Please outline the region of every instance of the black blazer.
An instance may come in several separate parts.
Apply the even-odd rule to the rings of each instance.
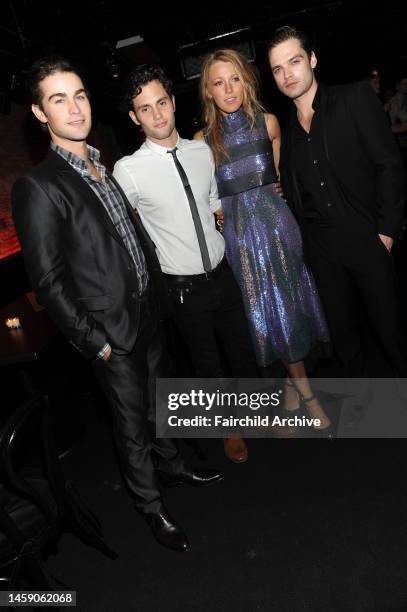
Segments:
[[[12,192],[12,211],[28,274],[38,298],[67,338],[87,358],[93,358],[107,341],[115,348],[125,352],[131,351],[136,341],[139,319],[138,285],[134,263],[102,204],[91,188],[62,157],[50,149],[44,161],[15,182]],[[139,219],[130,206],[119,185],[115,182],[127,205],[146,259],[153,291],[152,307],[159,315],[159,295],[165,298],[166,292],[154,246]]]
[[[367,81],[359,83],[335,86],[319,85],[318,93],[321,117],[324,150],[337,183],[338,191],[348,203],[347,193],[352,193],[352,200],[355,210],[373,227],[375,232],[397,238],[401,231],[405,197],[403,164],[400,153],[379,100]],[[288,127],[283,132],[280,163],[281,181],[286,198],[301,224],[302,204],[295,172],[291,164],[292,124],[296,111],[294,107]]]

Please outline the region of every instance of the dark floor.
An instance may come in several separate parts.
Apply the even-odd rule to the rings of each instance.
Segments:
[[[34,364],[31,375],[40,380],[42,376],[51,384],[61,432],[67,433],[70,449],[63,459],[66,475],[74,481],[82,496],[98,516],[103,526],[106,541],[120,556],[113,562],[68,533],[62,536],[58,553],[47,560],[47,569],[77,592],[78,610],[85,612],[208,612],[250,612],[254,611],[279,612],[407,612],[407,442],[402,439],[370,439],[303,440],[249,439],[249,462],[237,466],[224,457],[221,439],[201,441],[208,457],[205,465],[221,468],[225,476],[223,482],[202,490],[185,487],[166,490],[164,496],[168,508],[187,533],[192,545],[191,553],[181,554],[166,550],[156,543],[143,520],[136,512],[122,482],[115,456],[104,402],[94,389],[91,370],[69,345],[59,339],[42,364]],[[15,402],[21,390],[13,378],[15,372],[1,368],[0,381],[3,401],[8,393]],[[334,376],[338,373],[332,366],[320,364],[313,375]],[[190,448],[181,443],[183,450],[194,464],[200,464]],[[1,417],[6,418],[5,406],[12,409],[12,403],[3,402]],[[407,269],[405,254],[401,273]]]
[[[103,525],[106,540],[119,554],[118,560],[112,562],[68,533],[62,537],[59,554],[48,559],[47,568],[77,591],[78,609],[82,611],[182,611],[319,611],[383,612],[407,610],[407,485],[406,444],[404,440],[288,440],[264,439],[249,440],[250,459],[246,464],[236,465],[224,458],[221,440],[207,440],[202,443],[208,455],[207,465],[219,467],[225,474],[224,481],[202,490],[183,487],[165,490],[165,500],[171,512],[185,529],[191,541],[192,551],[186,555],[165,550],[154,541],[142,519],[135,511],[120,477],[106,420],[96,411],[91,396],[65,397],[58,407],[62,421],[81,423],[79,440],[63,460],[67,476],[74,479],[83,497],[98,515]],[[193,463],[200,463],[192,457],[190,448],[184,448]]]

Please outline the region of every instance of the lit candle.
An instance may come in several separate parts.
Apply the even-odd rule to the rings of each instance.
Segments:
[[[20,321],[19,317],[12,317],[7,319],[6,319],[5,323],[7,327],[11,329],[15,329],[21,327]]]

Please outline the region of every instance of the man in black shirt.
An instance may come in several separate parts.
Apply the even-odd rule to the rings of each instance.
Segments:
[[[358,377],[366,375],[366,361],[360,337],[360,327],[356,312],[357,293],[361,296],[372,324],[378,334],[384,354],[395,376],[406,376],[407,370],[401,347],[400,321],[391,249],[401,229],[404,197],[404,179],[401,158],[379,101],[367,82],[331,87],[318,85],[314,75],[317,60],[303,33],[287,26],[276,31],[269,47],[269,61],[277,85],[281,92],[293,100],[295,105],[282,141],[280,169],[284,192],[297,217],[303,231],[305,252],[312,269],[325,310],[335,350],[348,375]]]

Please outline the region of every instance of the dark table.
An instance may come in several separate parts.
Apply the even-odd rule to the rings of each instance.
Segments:
[[[28,292],[0,310],[0,365],[8,366],[17,371],[19,386],[25,398],[35,395],[38,389],[43,396],[49,396],[49,386],[48,373],[39,360],[50,348],[58,333],[58,330],[43,307],[37,301],[33,292]],[[54,423],[56,430],[56,442],[60,456],[70,450],[74,441],[83,439],[86,429],[75,421],[62,421]],[[18,317],[22,327],[15,329],[8,328],[5,323],[6,319]],[[2,406],[0,419],[7,419],[7,406],[13,411],[13,401]]]
[[[57,333],[57,329],[44,308],[39,305],[35,298],[34,294],[30,292],[20,297],[0,310],[0,365],[7,365],[35,361],[46,351]],[[21,327],[16,329],[9,329],[5,323],[6,319],[19,316]]]

